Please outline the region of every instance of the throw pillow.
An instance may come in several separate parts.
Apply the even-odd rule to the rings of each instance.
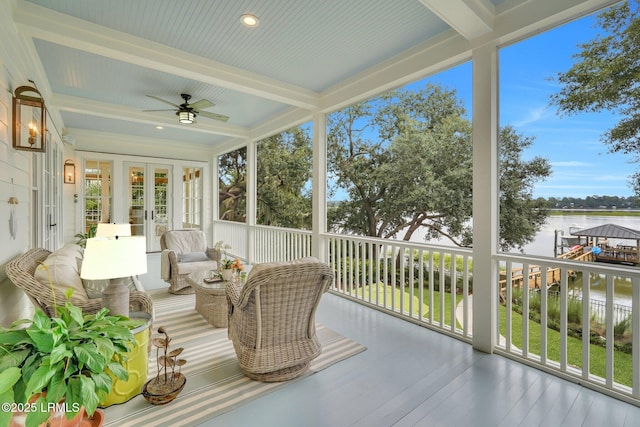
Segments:
[[[83,287],[89,299],[101,298],[103,290],[107,287],[109,283],[109,279],[93,280],[81,279]],[[134,277],[129,276],[124,278],[124,284],[128,287],[130,291],[135,291],[139,289],[137,289]],[[77,263],[78,271],[81,271],[82,265],[82,259],[78,258]]]
[[[192,262],[210,261],[211,259],[207,256],[205,252],[194,252],[190,253],[178,254],[178,262],[182,263],[185,262],[187,263]]]
[[[63,294],[68,287],[73,289],[72,301],[79,301],[88,299],[81,281],[76,261],[76,258],[82,256],[82,248],[74,244],[67,244],[62,248],[51,253],[42,264],[37,267],[34,276],[37,281],[48,288],[51,286],[56,290]],[[59,301],[61,305],[65,301]]]

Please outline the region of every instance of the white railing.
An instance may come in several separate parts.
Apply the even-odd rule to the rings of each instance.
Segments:
[[[303,257],[310,256],[312,252],[310,231],[285,228],[262,226],[249,226],[243,223],[227,221],[215,221],[214,226],[214,238],[216,242],[220,240],[231,246],[228,254],[242,259],[251,264],[259,263],[285,261]]]
[[[256,226],[252,228],[256,244],[253,259],[255,263],[272,262],[285,261],[310,256],[312,255],[311,236],[310,231],[262,226]]]
[[[469,299],[471,291],[471,250],[390,240],[332,234],[328,236],[329,263],[334,269],[336,276],[332,291],[389,313],[461,338],[466,341],[471,339]]]
[[[640,406],[640,274],[640,268],[509,254],[498,254],[493,258],[499,269],[496,342],[495,352]],[[473,337],[471,296],[473,289],[473,268],[471,250],[444,246],[327,233],[322,237],[326,242],[326,259],[334,269],[336,277],[331,292],[407,320],[439,331],[470,343]],[[311,233],[306,231],[221,222],[214,224],[215,238],[232,244],[232,253],[252,263],[280,261],[311,255]],[[630,317],[621,315],[617,307],[621,295],[620,286],[631,290],[625,305],[631,306]],[[476,310],[489,309],[475,306]]]
[[[232,247],[227,252],[230,256],[238,257],[244,260],[248,260],[249,254],[248,247],[248,227],[245,223],[241,223],[230,221],[213,221],[213,234],[215,242],[221,241]]]
[[[501,277],[499,285],[501,304],[498,311],[497,352],[522,361],[638,405],[640,401],[640,364],[638,354],[640,346],[640,329],[638,321],[640,313],[640,269],[608,264],[559,260],[539,257],[527,257],[512,255],[499,255],[495,257],[500,267]],[[620,298],[624,288],[631,293],[630,298],[631,311],[630,318],[622,319],[617,316],[615,300]],[[593,313],[591,301],[596,299],[596,289],[598,305],[604,304],[604,316],[600,313]],[[549,288],[558,290],[549,293]]]

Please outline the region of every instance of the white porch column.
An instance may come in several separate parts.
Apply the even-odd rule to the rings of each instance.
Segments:
[[[255,227],[257,219],[257,141],[251,139],[247,144],[247,163],[246,214],[247,233],[246,250],[247,262],[252,265],[256,259],[255,254],[256,241],[255,234],[256,230]]]
[[[498,123],[498,59],[496,44],[489,44],[474,49],[472,53],[473,67],[473,250],[473,348],[491,354],[495,345],[497,324],[497,265],[492,260],[492,255],[497,253],[499,225],[498,170],[499,157],[497,137]]]
[[[326,231],[327,199],[327,165],[326,114],[322,113],[317,113],[313,115],[313,134],[312,141],[313,147],[312,198],[312,255],[323,262],[328,262],[327,244],[324,238]]]

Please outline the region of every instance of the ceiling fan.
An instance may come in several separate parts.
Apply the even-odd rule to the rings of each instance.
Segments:
[[[175,111],[179,119],[180,123],[189,124],[194,123],[196,115],[212,119],[226,122],[230,117],[201,110],[214,106],[215,104],[208,100],[202,99],[189,105],[189,100],[191,99],[191,95],[187,94],[180,94],[184,101],[183,103],[179,105],[174,103],[152,95],[146,95],[146,96],[160,101],[175,107],[174,109],[142,110],[146,112],[153,111]]]

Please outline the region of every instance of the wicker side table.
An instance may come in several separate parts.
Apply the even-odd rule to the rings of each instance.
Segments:
[[[211,271],[200,271],[189,274],[186,279],[195,291],[195,308],[203,317],[206,321],[216,327],[225,328],[228,326],[228,314],[226,294],[226,286],[227,282],[221,281],[210,283],[205,282],[204,278],[209,278],[213,275]]]

